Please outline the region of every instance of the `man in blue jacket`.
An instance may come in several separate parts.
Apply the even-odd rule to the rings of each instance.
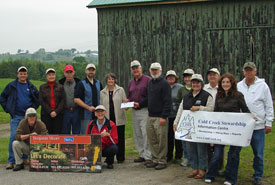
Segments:
[[[12,169],[15,163],[14,152],[13,154],[12,144],[15,139],[15,133],[19,123],[24,117],[26,110],[31,107],[37,109],[39,105],[39,93],[35,86],[28,80],[28,71],[26,67],[22,66],[17,69],[17,79],[9,83],[1,94],[0,99],[0,103],[3,108],[5,112],[10,114],[10,130],[9,151],[8,164],[5,169]],[[26,155],[25,158],[26,160]]]

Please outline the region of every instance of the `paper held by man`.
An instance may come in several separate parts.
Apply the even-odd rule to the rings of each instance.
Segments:
[[[134,107],[134,102],[129,102],[127,103],[122,103],[121,105],[121,109],[130,108]]]
[[[192,112],[188,110],[184,110],[183,112],[175,134],[176,139],[188,141],[192,142],[209,143],[226,145],[243,146],[249,146],[255,124],[255,120],[253,119],[253,115],[249,113],[239,113],[217,112],[212,112],[200,111]]]

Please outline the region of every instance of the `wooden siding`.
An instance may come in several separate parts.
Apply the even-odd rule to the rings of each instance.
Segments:
[[[187,68],[193,68],[196,73],[201,73],[204,77],[206,82],[206,74],[207,70],[213,67],[217,67],[222,73],[227,72],[232,72],[238,80],[243,78],[242,71],[242,67],[245,62],[253,60],[257,65],[259,77],[265,78],[271,89],[274,97],[275,85],[275,1],[269,0],[254,1],[250,0],[244,1],[223,1],[166,5],[144,6],[98,9],[98,24],[99,67],[98,74],[101,80],[107,72],[113,72],[118,75],[118,84],[122,86],[127,90],[128,81],[132,78],[129,65],[132,60],[136,59],[141,62],[145,74],[149,73],[149,67],[152,62],[160,62],[163,67],[163,75],[167,71],[171,69],[175,70],[179,75]]]

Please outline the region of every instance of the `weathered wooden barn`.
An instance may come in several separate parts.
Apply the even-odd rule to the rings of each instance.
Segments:
[[[173,69],[180,74],[187,68],[193,68],[196,73],[201,73],[205,76],[208,69],[214,67],[219,68],[222,73],[227,72],[231,72],[239,79],[243,78],[242,71],[243,64],[248,61],[254,61],[258,69],[258,76],[265,78],[271,89],[274,97],[275,87],[275,0],[93,0],[88,6],[88,8],[96,8],[98,13],[98,38],[99,60],[99,77],[102,79],[107,72],[114,72],[119,76],[118,83],[125,88],[131,78],[129,63],[136,58],[142,63],[144,72],[148,74],[150,64],[157,61],[162,64],[164,74],[168,70]]]

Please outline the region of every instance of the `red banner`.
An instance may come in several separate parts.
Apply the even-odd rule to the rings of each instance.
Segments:
[[[91,136],[56,136],[52,135],[51,137],[50,135],[44,136],[36,136],[34,135],[30,137],[30,144],[48,144],[46,143],[55,144],[90,144],[91,142]]]

